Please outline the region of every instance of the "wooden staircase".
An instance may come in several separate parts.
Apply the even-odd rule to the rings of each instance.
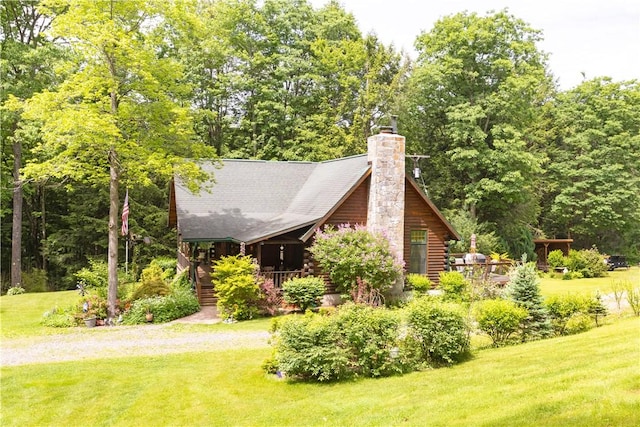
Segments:
[[[212,268],[208,265],[200,265],[197,269],[197,284],[198,296],[199,302],[201,306],[215,306],[217,303],[217,299],[215,296],[210,274]]]

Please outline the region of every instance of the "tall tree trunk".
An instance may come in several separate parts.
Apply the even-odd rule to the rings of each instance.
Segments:
[[[117,274],[118,254],[118,233],[119,193],[118,189],[119,185],[119,167],[116,153],[113,147],[109,153],[110,175],[110,183],[109,190],[110,198],[109,219],[108,242],[108,293],[107,297],[108,311],[108,318],[109,324],[116,317],[116,309],[118,278]]]
[[[21,257],[22,247],[22,224],[23,202],[23,184],[20,175],[22,147],[20,142],[14,140],[12,146],[14,158],[13,175],[14,184],[13,185],[13,203],[12,226],[12,245],[11,268],[11,287],[22,286],[22,261]]]

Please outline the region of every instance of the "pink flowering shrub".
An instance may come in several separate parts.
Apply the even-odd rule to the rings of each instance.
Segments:
[[[402,265],[391,253],[388,240],[382,235],[369,232],[364,226],[358,225],[352,228],[349,224],[344,224],[337,227],[327,227],[316,232],[315,241],[310,250],[321,267],[325,271],[341,293],[350,296],[361,294],[363,284],[369,288],[381,292],[387,291],[402,274]]]

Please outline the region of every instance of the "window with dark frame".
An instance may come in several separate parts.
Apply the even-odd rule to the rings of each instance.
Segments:
[[[422,274],[427,274],[427,244],[428,230],[411,230],[410,235],[410,254],[409,273]]]

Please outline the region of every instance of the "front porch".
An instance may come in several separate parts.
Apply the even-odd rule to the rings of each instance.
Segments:
[[[178,249],[178,271],[188,270],[191,283],[196,292],[201,306],[209,306],[216,305],[215,291],[211,276],[215,262],[224,256],[249,255],[256,259],[260,268],[258,273],[266,279],[273,280],[274,285],[277,289],[281,289],[284,282],[293,278],[306,276],[313,273],[310,253],[306,249],[305,245],[300,242],[286,239],[268,240],[254,244],[248,245],[231,241],[197,242],[182,242]]]

